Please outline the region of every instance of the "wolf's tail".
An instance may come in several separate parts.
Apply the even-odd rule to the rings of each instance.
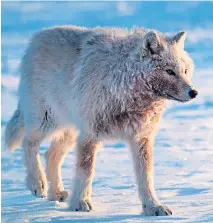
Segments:
[[[20,145],[24,136],[24,122],[23,115],[18,106],[18,107],[14,113],[12,117],[8,123],[6,127],[5,134],[5,142],[6,148],[12,151]]]

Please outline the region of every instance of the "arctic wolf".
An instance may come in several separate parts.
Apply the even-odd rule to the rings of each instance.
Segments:
[[[70,148],[77,146],[76,170],[70,202],[70,211],[92,211],[91,196],[96,154],[104,139],[122,139],[129,145],[133,159],[138,187],[138,191],[144,213],[149,216],[155,216],[172,215],[171,210],[160,202],[155,192],[153,180],[153,141],[157,125],[164,109],[167,100],[173,100],[181,102],[186,102],[196,97],[197,93],[190,80],[193,69],[193,61],[184,50],[185,31],[172,36],[167,36],[156,31],[139,28],[135,28],[131,30],[116,28],[98,28],[90,29],[72,26],[64,26],[44,30],[34,35],[22,60],[20,71],[21,71],[18,106],[6,128],[6,145],[11,151],[22,143],[24,152],[27,175],[27,186],[36,197],[46,197],[49,182],[48,199],[64,201],[68,194],[64,189],[61,177],[61,165]],[[50,148],[46,154],[46,175],[40,161],[39,146],[44,139],[51,136],[52,142]]]

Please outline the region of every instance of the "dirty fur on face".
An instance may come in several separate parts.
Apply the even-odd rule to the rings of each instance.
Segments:
[[[7,148],[13,150],[23,142],[24,151],[26,160],[27,178],[27,184],[32,193],[40,198],[46,196],[49,182],[49,189],[48,196],[49,200],[56,200],[63,201],[67,198],[68,194],[64,189],[61,177],[61,166],[64,158],[67,154],[70,147],[76,146],[77,151],[76,172],[72,186],[72,194],[70,200],[70,211],[89,211],[93,210],[91,202],[92,186],[96,156],[100,143],[106,139],[120,139],[125,141],[129,146],[133,159],[138,187],[139,195],[144,213],[149,216],[172,215],[172,211],[158,200],[154,187],[152,154],[154,138],[157,126],[165,107],[167,100],[174,100],[180,102],[188,102],[198,94],[191,82],[194,65],[192,60],[184,49],[184,43],[186,36],[186,32],[180,32],[174,35],[166,35],[157,31],[136,27],[130,30],[118,28],[96,28],[92,29],[73,26],[63,26],[42,30],[33,36],[22,60],[20,69],[21,75],[19,89],[19,100],[17,109],[6,127],[5,138]],[[41,143],[47,137],[52,138],[52,143],[46,157],[47,161],[47,179],[41,163],[38,150]]]

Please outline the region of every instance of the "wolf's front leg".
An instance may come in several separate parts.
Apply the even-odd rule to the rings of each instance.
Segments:
[[[145,215],[150,216],[159,216],[172,215],[172,213],[170,209],[166,206],[162,204],[161,203],[158,199],[155,192],[153,178],[153,160],[152,155],[153,143],[151,138],[147,137],[143,138],[142,136],[141,138],[137,140],[135,139],[130,141],[130,145],[132,153],[133,159],[136,175],[138,185],[139,195],[139,196],[142,201],[142,205]]]
[[[93,210],[91,203],[92,183],[94,172],[95,163],[97,150],[102,145],[89,137],[82,142],[80,142],[77,148],[77,155],[76,174],[74,179],[71,198],[70,203],[70,210],[75,211],[89,211]]]

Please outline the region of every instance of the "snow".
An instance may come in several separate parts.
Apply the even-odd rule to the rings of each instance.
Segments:
[[[181,17],[178,10],[170,10],[176,7],[178,3],[167,2],[157,3],[158,7],[151,9],[157,16],[159,7],[164,12],[156,24],[154,17],[145,13],[149,7],[153,6],[153,3],[142,2],[134,3],[134,10],[131,14],[125,13],[120,17],[117,13],[118,3],[97,3],[89,4],[88,2],[77,7],[75,3],[60,3],[45,3],[39,2],[30,6],[30,2],[17,4],[2,2],[2,64],[2,145],[4,145],[4,138],[3,133],[6,125],[17,105],[17,85],[19,80],[18,65],[30,35],[41,28],[58,24],[72,24],[89,26],[102,25],[116,25],[122,26],[143,25],[164,31],[173,32],[180,29],[180,23],[177,19],[178,14],[183,29],[197,31],[192,33],[186,46],[195,61],[196,69],[192,80],[199,92],[199,96],[191,102],[182,104],[175,102],[170,102],[161,122],[159,131],[156,137],[154,154],[155,168],[155,185],[159,199],[173,210],[173,216],[159,217],[145,217],[141,211],[141,205],[137,193],[131,157],[127,147],[122,142],[106,144],[99,153],[97,159],[96,172],[93,184],[93,194],[92,198],[95,211],[88,213],[67,211],[67,203],[51,202],[46,199],[35,198],[25,186],[25,172],[22,149],[17,149],[12,155],[2,147],[1,167],[2,215],[2,222],[120,222],[158,222],[162,223],[179,222],[213,222],[213,95],[212,91],[213,83],[213,69],[212,62],[213,56],[211,50],[213,43],[212,38],[201,35],[203,27],[210,27],[212,23],[210,13],[211,3],[181,3],[182,11],[191,9]],[[71,150],[63,165],[62,171],[65,188],[69,191],[73,173],[75,158],[75,150]],[[42,159],[49,143],[45,142],[41,148]],[[203,23],[196,17],[198,13],[203,17]],[[63,12],[60,17],[56,11],[59,7]],[[40,16],[40,20],[36,24],[33,19]],[[84,13],[80,14],[81,8]],[[89,11],[85,9],[90,6]]]

